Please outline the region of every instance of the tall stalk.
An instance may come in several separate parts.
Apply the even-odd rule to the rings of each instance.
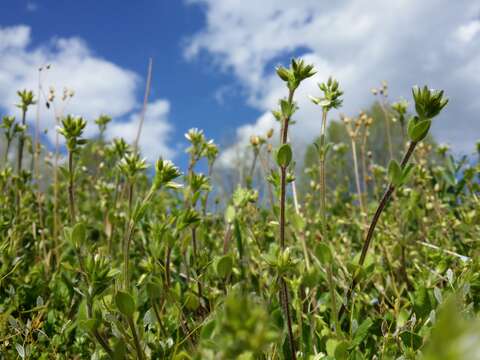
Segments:
[[[292,159],[292,151],[288,141],[288,131],[291,117],[296,110],[296,105],[293,101],[293,97],[296,90],[302,81],[316,74],[312,65],[306,65],[303,60],[298,60],[292,59],[290,69],[282,67],[277,68],[277,73],[280,78],[285,81],[289,90],[287,99],[281,99],[280,104],[281,112],[275,112],[276,116],[281,122],[280,147],[277,154],[277,163],[280,168],[280,246],[283,252],[285,249],[285,233],[286,221],[285,216],[286,202],[287,169]],[[290,312],[290,304],[287,284],[283,274],[280,278],[280,298],[283,308],[284,316],[287,328],[291,355],[292,359],[296,359],[296,349],[292,327],[292,320]]]
[[[382,110],[384,116],[386,128],[387,141],[390,158],[391,159],[395,158],[394,157],[393,150],[393,146],[391,134],[390,123],[389,116],[387,111],[383,100],[381,101],[380,102],[380,106]]]
[[[322,237],[323,244],[329,245],[327,222],[326,195],[326,158],[328,150],[326,141],[327,117],[329,110],[333,108],[339,108],[342,103],[341,97],[343,94],[339,87],[338,81],[329,77],[328,82],[319,84],[319,88],[324,94],[324,98],[317,98],[311,97],[311,100],[322,107],[322,119],[319,146],[318,147],[320,162],[319,173],[320,171],[320,209]],[[333,257],[327,267],[327,279],[331,300],[331,311],[336,333],[340,330],[338,322],[335,286],[333,276]]]
[[[402,185],[406,182],[413,166],[407,166],[407,165],[418,143],[425,138],[428,134],[431,124],[433,118],[438,115],[448,102],[448,98],[443,97],[443,91],[432,90],[425,87],[421,89],[415,86],[412,90],[417,116],[410,118],[408,125],[408,135],[410,139],[410,144],[399,166],[395,159],[390,161],[388,172],[389,174],[389,184],[380,201],[369,227],[361,252],[358,265],[362,267],[365,261],[373,236],[376,226],[381,215],[385,208],[388,204],[396,188]],[[358,275],[355,275],[347,292],[346,300],[340,311],[340,318],[346,310],[346,305],[350,303],[353,292],[359,280]]]
[[[292,327],[292,321],[290,312],[289,295],[287,285],[285,280],[282,276],[280,279],[281,292],[280,296],[283,304],[284,315],[286,319],[291,355],[293,359],[296,359],[296,353]],[[286,189],[287,166],[281,166],[280,171],[281,176],[280,193],[280,241],[281,249],[285,250],[285,211]],[[281,145],[287,144],[288,126],[289,126],[290,116],[287,116],[283,119],[281,135]],[[287,102],[293,109],[293,100],[294,90],[290,89]]]
[[[375,228],[382,213],[389,201],[396,187],[391,181],[381,199],[370,224],[361,252],[360,257],[358,264],[361,268],[363,266],[372,240]],[[412,141],[410,144],[408,149],[403,158],[400,166],[403,171],[408,162],[417,144],[417,142]],[[354,276],[351,284],[347,292],[346,299],[346,305],[351,301],[351,297],[356,286],[358,282],[358,276]],[[340,310],[339,317],[341,317],[346,309],[344,304]]]
[[[26,118],[27,108],[25,107],[26,108],[22,108],[22,118],[21,123],[24,130],[19,136],[18,145],[18,147],[17,152],[18,150],[17,159],[17,174],[20,174],[22,168],[23,158],[23,153],[25,138],[25,134]]]
[[[68,185],[68,189],[69,207],[71,223],[74,224],[76,220],[75,202],[74,185],[74,178],[73,157],[73,152],[69,150],[68,157],[69,181]]]

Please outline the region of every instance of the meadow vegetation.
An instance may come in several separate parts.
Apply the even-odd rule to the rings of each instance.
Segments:
[[[6,114],[2,119],[2,158],[0,178],[0,359],[446,359],[480,359],[480,266],[479,257],[480,221],[480,142],[471,157],[454,157],[446,146],[437,145],[429,131],[449,101],[442,91],[413,86],[411,99],[390,103],[387,83],[372,91],[377,100],[372,109],[331,121],[331,111],[342,107],[343,92],[337,79],[325,79],[311,99],[318,107],[318,140],[307,149],[305,159],[296,158],[289,136],[291,126],[302,126],[302,119],[297,117],[296,90],[315,73],[314,67],[297,58],[286,67],[279,67],[276,72],[285,85],[285,96],[273,112],[279,127],[250,138],[247,169],[228,198],[217,190],[220,180],[212,181],[220,148],[199,129],[187,131],[189,165],[183,172],[168,159],[145,160],[137,146],[119,138],[108,142],[103,135],[111,119],[104,114],[94,121],[101,135],[91,139],[84,138],[86,119],[56,111],[58,131],[54,150],[40,144],[39,117],[32,136],[25,119],[40,106],[54,107],[55,92],[44,95],[25,90],[17,92],[21,119]],[[75,94],[65,91],[59,105]]]

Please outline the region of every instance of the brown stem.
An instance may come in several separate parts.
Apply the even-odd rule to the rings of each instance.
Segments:
[[[394,185],[390,183],[381,200],[373,217],[370,225],[368,231],[361,253],[358,265],[362,267],[365,261],[366,256],[372,240],[375,228],[380,217],[384,209],[388,203],[395,189]],[[408,162],[417,144],[418,143],[412,141],[401,163],[402,170]],[[349,303],[354,290],[358,282],[358,276],[355,276],[347,292],[346,299],[346,303]],[[341,317],[346,310],[345,304],[343,304],[341,310],[340,308],[339,317]]]
[[[285,279],[281,278],[281,296],[283,299],[282,303],[284,308],[285,315],[287,322],[287,326],[289,341],[291,356],[291,358],[295,360],[296,358],[296,349],[293,336],[292,323],[290,312],[289,299],[288,290],[287,285]]]
[[[292,322],[290,312],[290,308],[287,285],[283,277],[281,280],[281,287],[280,296],[283,300],[284,314],[287,324],[288,334],[292,359],[296,359],[295,343],[293,337]],[[286,188],[286,184],[287,168],[282,166],[280,169],[281,171],[280,203],[280,243],[282,250],[285,248],[285,210]],[[288,137],[288,128],[290,117],[284,118],[281,135],[281,141],[282,145],[287,143]],[[288,98],[288,102],[292,105],[294,91],[290,90]]]

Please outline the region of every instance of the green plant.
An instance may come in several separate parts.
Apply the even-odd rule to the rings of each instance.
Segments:
[[[384,194],[381,199],[370,224],[362,249],[358,263],[361,268],[363,266],[370,246],[377,223],[382,213],[389,201],[396,188],[404,184],[408,179],[412,169],[412,166],[408,164],[411,157],[418,143],[426,137],[430,128],[433,117],[437,116],[440,112],[448,103],[448,99],[443,96],[443,91],[431,90],[426,86],[422,90],[415,86],[412,90],[417,116],[410,118],[408,126],[408,133],[410,140],[410,144],[400,164],[392,159],[389,165],[388,174],[390,182]],[[350,302],[353,291],[358,281],[358,275],[354,274],[353,279],[346,296],[347,302]],[[341,314],[345,311],[345,306],[342,307]]]
[[[273,113],[280,125],[280,144],[270,131],[252,137],[237,178],[216,163],[220,150],[200,129],[188,130],[188,162],[184,173],[171,162],[162,158],[149,164],[140,149],[122,139],[86,138],[86,122],[81,118],[61,115],[53,90],[45,98],[60,124],[58,135],[66,139],[66,161],[62,163],[46,151],[38,154],[39,176],[23,169],[18,175],[7,159],[0,171],[0,358],[57,359],[84,358],[105,359],[374,359],[438,359],[475,358],[477,326],[480,307],[480,264],[478,255],[480,188],[480,167],[475,157],[455,157],[448,146],[437,145],[429,131],[447,102],[441,91],[413,88],[413,99],[418,108],[412,117],[405,104],[390,104],[384,96],[394,153],[406,148],[403,162],[389,161],[385,114],[377,102],[347,122],[332,121],[331,106],[341,106],[341,91],[333,79],[322,85],[323,96],[315,100],[322,108],[319,142],[308,147],[305,164],[298,160],[298,150],[290,143],[288,131],[298,116],[295,100],[301,82],[314,73],[313,68],[296,59],[288,67],[277,69],[289,92]],[[2,127],[6,142],[14,144],[17,124],[9,116]],[[97,123],[105,133],[109,124],[106,117]],[[399,124],[402,115],[405,121],[406,145]],[[26,134],[24,148],[35,152]],[[70,97],[68,89],[61,96],[64,105]],[[370,223],[365,223],[369,212],[376,210]],[[294,187],[295,174],[301,180]]]
[[[25,135],[24,134],[26,130],[26,115],[29,107],[35,104],[34,96],[32,91],[22,90],[24,91],[18,91],[17,94],[20,98],[20,103],[16,106],[21,109],[22,115],[22,122],[21,120],[22,131],[19,136],[18,148],[17,163],[17,173],[19,174],[22,169],[23,155],[23,151],[25,139]]]
[[[319,145],[317,147],[320,160],[320,207],[321,217],[322,235],[324,243],[329,243],[328,236],[327,222],[326,191],[326,176],[325,165],[326,159],[330,146],[326,142],[326,125],[328,112],[332,109],[338,109],[342,104],[342,99],[343,91],[340,90],[338,81],[330,77],[326,83],[319,84],[319,88],[323,93],[323,98],[317,98],[311,97],[311,100],[316,104],[322,107],[322,121]],[[333,279],[333,264],[331,263],[328,267],[328,279],[330,291],[330,295],[332,304],[332,316],[334,320],[336,331],[339,331],[339,327],[337,315],[336,296]]]
[[[277,74],[286,84],[289,91],[287,99],[280,100],[281,122],[281,136],[280,147],[277,152],[277,164],[280,168],[280,247],[285,251],[285,205],[286,197],[287,169],[293,158],[291,146],[287,143],[288,139],[288,128],[292,117],[297,107],[293,100],[294,94],[296,90],[302,81],[314,75],[315,73],[313,66],[305,64],[302,60],[293,59],[290,68],[281,67],[277,68]],[[285,279],[281,276],[281,295],[284,311],[284,316],[286,321],[290,346],[290,356],[296,360],[295,342],[293,337],[292,322],[290,312],[289,296],[287,285]]]

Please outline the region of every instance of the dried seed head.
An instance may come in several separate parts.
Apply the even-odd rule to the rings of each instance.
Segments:
[[[267,135],[266,133],[267,138],[271,138],[273,136],[274,130],[273,128],[272,128],[268,130]]]

